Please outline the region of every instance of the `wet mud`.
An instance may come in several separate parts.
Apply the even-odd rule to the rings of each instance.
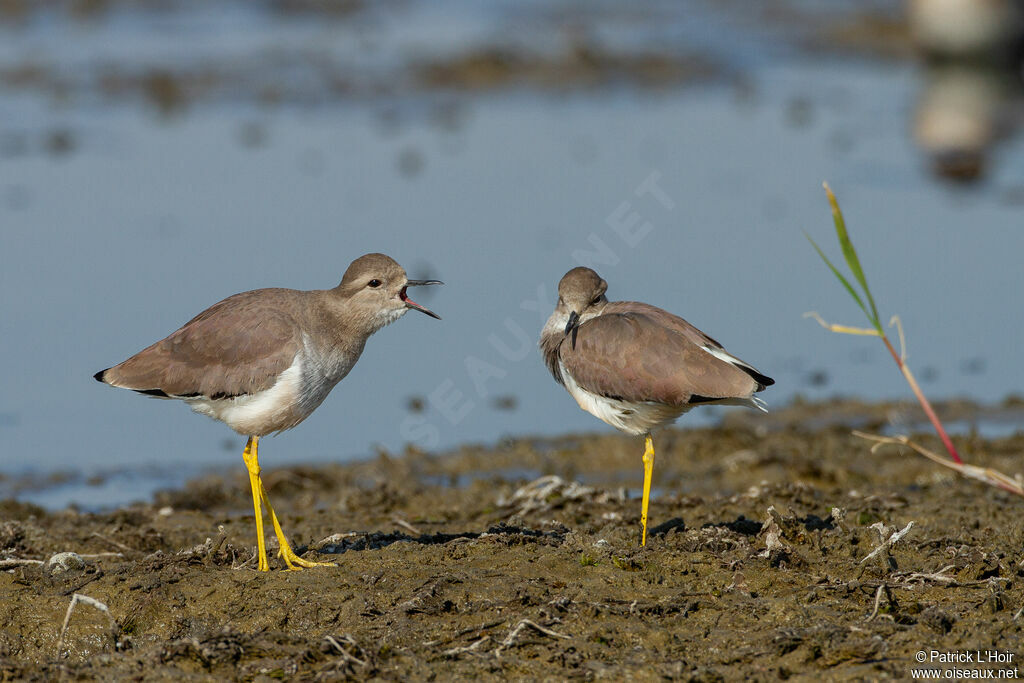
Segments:
[[[351,465],[265,469],[265,484],[294,548],[306,558],[333,561],[338,566],[290,573],[275,556],[269,574],[255,571],[252,500],[241,461],[233,475],[207,477],[149,503],[105,513],[51,512],[8,500],[0,508],[0,680],[272,680],[508,678],[647,680],[907,679],[918,651],[1008,651],[1021,656],[1024,596],[1024,500],[946,471],[913,454],[890,447],[874,453],[844,425],[737,419],[715,429],[669,430],[659,434],[648,546],[638,547],[642,442],[617,435],[581,435],[552,440],[522,439],[440,455],[412,451]],[[1019,435],[1000,439],[960,438],[956,444],[978,465],[1017,473],[1024,442]],[[80,598],[61,634],[74,595]]]

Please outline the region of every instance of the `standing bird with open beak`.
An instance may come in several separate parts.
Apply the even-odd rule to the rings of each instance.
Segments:
[[[558,383],[562,384],[582,409],[623,432],[645,436],[641,545],[646,545],[649,498],[655,453],[650,431],[671,423],[696,405],[712,403],[750,406],[765,411],[764,402],[753,395],[773,384],[774,380],[732,355],[717,342],[681,318],[656,307],[638,302],[609,302],[606,297],[607,284],[592,268],[578,267],[568,271],[559,283],[557,306],[542,330],[540,346],[546,365]]]
[[[439,316],[408,298],[406,287],[441,284],[438,280],[409,280],[403,268],[385,254],[371,253],[352,261],[338,286],[328,290],[259,289],[234,295],[208,308],[172,334],[117,365],[94,374],[95,380],[159,398],[182,400],[195,411],[221,421],[248,439],[243,455],[249,474],[256,519],[260,571],[269,571],[263,528],[263,505],[268,510],[280,547],[280,555],[290,570],[327,564],[298,558],[287,541],[260,478],[258,443],[261,436],[293,428],[309,416],[356,364],[369,337],[413,308],[439,320]]]

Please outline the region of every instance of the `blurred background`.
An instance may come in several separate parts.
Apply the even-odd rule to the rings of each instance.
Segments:
[[[373,337],[358,365],[301,428],[264,442],[264,467],[346,460],[415,447],[431,451],[522,436],[612,429],[584,414],[549,377],[534,346],[562,273],[580,263],[592,265],[610,282],[609,298],[645,300],[682,315],[778,381],[764,396],[771,407],[841,396],[872,400],[910,397],[901,377],[876,340],[831,336],[801,314],[814,309],[833,321],[861,325],[864,319],[806,242],[804,230],[839,259],[822,180],[837,192],[884,318],[900,313],[908,334],[911,365],[932,399],[966,398],[993,406],[1022,391],[1024,171],[1021,3],[1008,0],[529,1],[105,0],[0,0],[0,493],[51,506],[103,507],[139,500],[210,468],[240,467],[243,438],[182,406],[100,386],[91,376],[166,335],[207,306],[235,292],[261,287],[332,288],[352,259],[368,251],[386,251],[415,278],[442,278],[448,285],[416,293],[443,321],[412,314]],[[722,418],[723,409],[701,409],[681,424],[706,424]]]

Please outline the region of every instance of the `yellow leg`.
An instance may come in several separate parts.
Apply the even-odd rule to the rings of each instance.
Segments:
[[[648,513],[650,491],[653,472],[653,468],[655,453],[651,436],[646,435],[645,450],[643,457],[644,469],[644,481],[642,503],[642,513],[641,517],[642,529],[642,546],[646,545]]]
[[[256,519],[258,542],[257,551],[259,558],[259,571],[268,571],[269,567],[263,530],[263,518],[261,504],[267,508],[280,546],[279,556],[282,557],[290,570],[297,570],[304,567],[327,566],[336,566],[332,563],[312,562],[298,557],[291,548],[284,533],[274,510],[270,503],[260,477],[261,470],[258,463],[258,436],[251,436],[247,443],[243,456],[248,469],[253,496]]]
[[[262,485],[259,477],[260,469],[258,462],[258,437],[250,436],[243,453],[243,458],[248,469],[253,499],[257,533],[257,541],[258,567],[259,571],[269,571],[269,564],[267,559],[263,528],[263,519],[261,503],[262,497]]]
[[[279,542],[280,549],[279,556],[282,557],[290,570],[299,570],[303,568],[310,568],[320,566],[337,566],[333,563],[329,562],[318,562],[306,560],[298,556],[291,547],[280,525],[274,509],[271,505],[261,482],[260,483],[260,492],[263,503],[269,511],[274,529]]]

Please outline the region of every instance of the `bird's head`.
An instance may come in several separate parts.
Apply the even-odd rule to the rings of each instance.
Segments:
[[[356,259],[347,269],[337,290],[346,301],[346,305],[358,311],[375,331],[397,319],[411,309],[417,310],[439,320],[438,315],[408,297],[407,288],[413,286],[444,284],[437,280],[410,280],[401,266],[385,254],[371,253]]]
[[[577,267],[567,272],[560,281],[558,289],[559,297],[556,311],[568,315],[565,331],[566,334],[575,329],[579,323],[599,313],[601,308],[608,302],[605,294],[608,284],[594,270],[584,267]]]

